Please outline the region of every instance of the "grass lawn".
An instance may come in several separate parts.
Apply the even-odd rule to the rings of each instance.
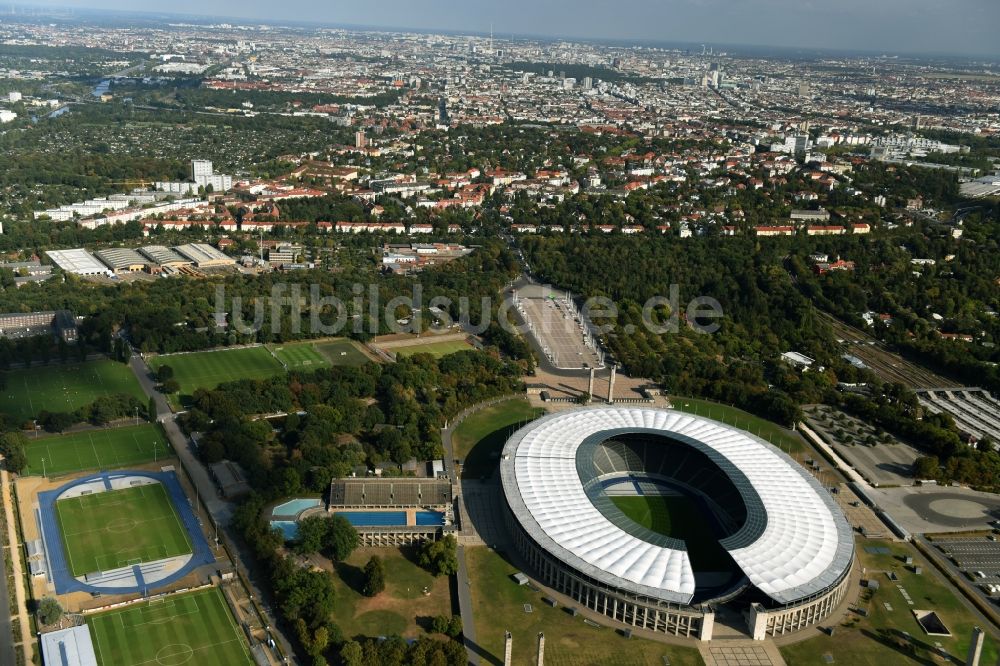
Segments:
[[[518,570],[487,547],[471,547],[464,549],[470,578],[477,643],[499,663],[503,660],[504,630],[510,630],[513,636],[513,664],[534,664],[538,631],[545,632],[545,663],[549,666],[662,666],[667,655],[671,666],[691,666],[703,664],[697,649],[664,644],[638,638],[627,639],[610,627],[594,627],[584,623],[582,616],[571,617],[563,607],[551,608],[542,601],[542,594],[524,586],[520,586],[509,577]],[[526,614],[524,604],[530,604],[532,612]]]
[[[526,399],[518,398],[502,402],[475,412],[462,421],[454,431],[452,438],[455,459],[464,460],[462,475],[471,478],[477,478],[491,475],[497,466],[500,453],[508,437],[521,426],[545,413],[543,409],[531,407]]]
[[[919,664],[948,663],[942,658],[931,654],[935,643],[940,643],[951,656],[953,663],[964,663],[972,627],[979,623],[950,589],[946,588],[937,573],[915,549],[908,544],[869,540],[859,540],[858,547],[859,564],[867,569],[867,576],[878,581],[881,587],[872,593],[864,591],[860,604],[870,612],[868,619],[851,612],[837,627],[833,637],[824,635],[781,648],[781,653],[789,666],[796,666],[822,663],[823,654],[831,654],[836,664],[856,664],[860,666],[884,666],[888,664]],[[912,614],[913,609],[936,611],[953,636],[928,636],[921,628]],[[997,643],[987,634],[981,664],[996,664],[998,658]],[[913,556],[915,564],[923,567],[924,574],[917,576],[904,564],[906,556]],[[865,547],[888,548],[890,554],[872,554],[865,551]],[[914,602],[910,606],[897,586],[901,586]],[[889,571],[895,572],[900,581],[893,582],[886,576]]]
[[[90,403],[102,396],[122,393],[130,395],[145,402],[145,397],[137,380],[127,365],[108,360],[68,364],[13,370],[4,373],[5,385],[0,391],[0,410],[23,421],[36,417],[40,411],[59,412],[71,412]]]
[[[470,345],[463,341],[444,341],[442,342],[431,342],[426,344],[401,347],[397,347],[390,350],[398,356],[408,356],[420,353],[426,353],[438,358],[453,353],[475,349]]]
[[[611,501],[629,518],[640,525],[658,533],[685,541],[694,571],[728,571],[733,569],[734,564],[731,558],[720,545],[710,526],[708,518],[703,515],[704,510],[688,497],[647,495],[643,496],[610,496]]]
[[[323,342],[314,343],[315,349],[326,358],[329,364],[333,365],[360,366],[373,361],[358,346],[355,342],[345,339],[340,339]]]
[[[56,504],[56,511],[64,547],[72,574],[78,576],[98,571],[105,571],[132,564],[148,562],[192,552],[191,542],[163,485],[157,483],[59,500]]]
[[[777,446],[786,452],[796,453],[806,451],[806,446],[799,435],[776,424],[734,407],[709,401],[693,398],[670,396],[674,409],[710,418],[747,431]]]
[[[95,648],[98,664],[102,666],[136,666],[152,664],[178,665],[183,663],[208,664],[215,666],[251,666],[253,662],[242,634],[236,624],[219,589],[211,588],[190,593],[171,596],[161,600],[144,601],[119,609],[87,616],[86,620]]]
[[[288,343],[277,345],[267,345],[266,348],[289,370],[299,370],[308,371],[328,366],[330,364],[327,358],[316,350],[313,342],[301,342],[299,343]]]
[[[96,430],[29,440],[26,449],[28,464],[25,474],[55,476],[74,472],[118,468],[172,456],[174,452],[167,442],[158,424],[144,424],[136,426]]]
[[[396,634],[406,637],[418,637],[426,633],[426,623],[436,615],[452,615],[452,607],[449,577],[435,577],[405,557],[399,548],[359,548],[352,553],[347,561],[335,565],[337,573],[334,577],[336,590],[334,619],[346,636],[386,636]],[[364,583],[363,568],[373,554],[382,557],[386,568],[386,589],[374,598],[365,597],[360,592]],[[426,586],[430,593],[426,596],[423,591]]]
[[[182,402],[198,388],[212,389],[222,383],[243,379],[262,379],[280,374],[285,370],[264,346],[166,355],[150,358],[150,367],[155,370],[164,365],[169,365],[174,371],[174,376],[179,383]]]

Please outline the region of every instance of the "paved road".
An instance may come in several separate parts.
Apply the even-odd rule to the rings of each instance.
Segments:
[[[12,664],[16,663],[14,644],[14,628],[10,612],[10,608],[6,575],[0,575],[0,663],[5,664]],[[10,554],[11,558],[17,557],[19,553],[15,552]]]
[[[458,563],[457,582],[459,606],[463,629],[463,640],[467,651],[469,663],[476,666],[480,664],[479,646],[476,640],[476,632],[472,607],[471,588],[466,563],[464,546],[459,545],[457,552]]]
[[[237,559],[236,566],[245,573],[252,570],[253,558],[237,546],[238,542],[228,528],[235,506],[219,496],[217,488],[206,469],[197,458],[189,439],[180,429],[165,396],[157,390],[148,366],[140,356],[132,355],[129,365],[147,396],[155,400],[158,420],[162,425],[167,437],[191,478],[201,499],[222,531],[219,536],[224,539],[230,551]],[[263,619],[265,625],[271,626],[271,633],[281,645],[285,654],[290,655],[291,663],[298,663],[293,657],[294,653],[289,642],[278,628],[278,624],[268,611]],[[270,598],[248,577],[250,594],[259,601]]]
[[[22,563],[11,489],[11,482],[7,470],[3,468],[0,472],[0,485],[2,485],[2,496],[7,526],[8,547],[10,552],[15,586],[15,595],[18,612],[18,621],[20,632],[20,637],[26,662],[31,664],[34,656],[35,644],[34,637],[31,632],[27,608],[27,595],[24,585],[24,578],[22,570]],[[9,605],[9,600],[5,597],[0,600],[0,605]]]

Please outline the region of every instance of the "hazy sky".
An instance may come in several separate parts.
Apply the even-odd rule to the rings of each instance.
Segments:
[[[861,49],[890,52],[929,52],[1000,55],[1000,0],[462,0],[172,0],[168,2],[145,0],[34,0],[33,4],[158,11],[275,20],[315,21],[376,26],[487,32],[492,23],[497,34],[510,33],[556,36],[833,48]]]

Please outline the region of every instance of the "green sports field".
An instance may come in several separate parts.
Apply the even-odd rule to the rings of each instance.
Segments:
[[[146,462],[171,456],[174,452],[165,439],[160,426],[153,424],[144,424],[137,426],[96,430],[28,440],[26,450],[28,464],[25,474],[54,476],[81,471],[112,469]]]
[[[189,593],[141,602],[119,609],[87,616],[86,620],[100,666],[129,666],[197,664],[211,664],[215,666],[250,666],[253,662],[243,636],[232,617],[220,590],[216,587]]]
[[[310,371],[330,365],[329,360],[316,350],[314,344],[310,342],[288,343],[278,345],[267,345],[268,350],[290,371],[295,370]]]
[[[264,346],[158,356],[150,359],[150,366],[155,370],[164,365],[169,365],[174,371],[175,379],[180,383],[180,392],[182,396],[191,396],[197,388],[212,389],[222,383],[243,379],[261,379],[281,374],[285,370]]]
[[[314,343],[315,349],[321,354],[328,359],[329,363],[333,365],[359,366],[373,361],[363,352],[358,348],[357,343],[350,340],[340,339]]]
[[[13,370],[3,373],[5,382],[0,390],[0,410],[21,420],[30,420],[43,410],[51,412],[71,412],[90,403],[102,396],[123,393],[145,401],[145,397],[137,380],[127,365],[107,360],[68,364]]]
[[[105,571],[133,564],[145,563],[192,552],[192,545],[164,486],[157,483],[60,500],[56,504],[56,511],[63,543],[72,575],[77,576],[98,571]]]
[[[729,571],[733,566],[731,558],[719,544],[702,509],[690,498],[678,495],[668,496],[646,495],[642,496],[609,496],[614,505],[633,521],[655,532],[685,541],[694,571]]]
[[[397,356],[408,356],[420,353],[426,353],[439,358],[455,352],[474,350],[473,347],[463,341],[445,341],[443,342],[435,342],[419,345],[393,348],[391,351],[395,352]]]

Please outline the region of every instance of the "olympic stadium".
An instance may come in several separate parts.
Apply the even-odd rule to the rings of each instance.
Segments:
[[[807,471],[777,448],[748,433],[708,419],[666,409],[610,406],[576,409],[543,416],[510,436],[501,455],[501,476],[507,511],[505,517],[515,545],[535,579],[582,605],[627,626],[710,641],[717,613],[742,614],[748,635],[758,640],[812,626],[831,613],[845,596],[855,553],[851,528],[833,498]]]

